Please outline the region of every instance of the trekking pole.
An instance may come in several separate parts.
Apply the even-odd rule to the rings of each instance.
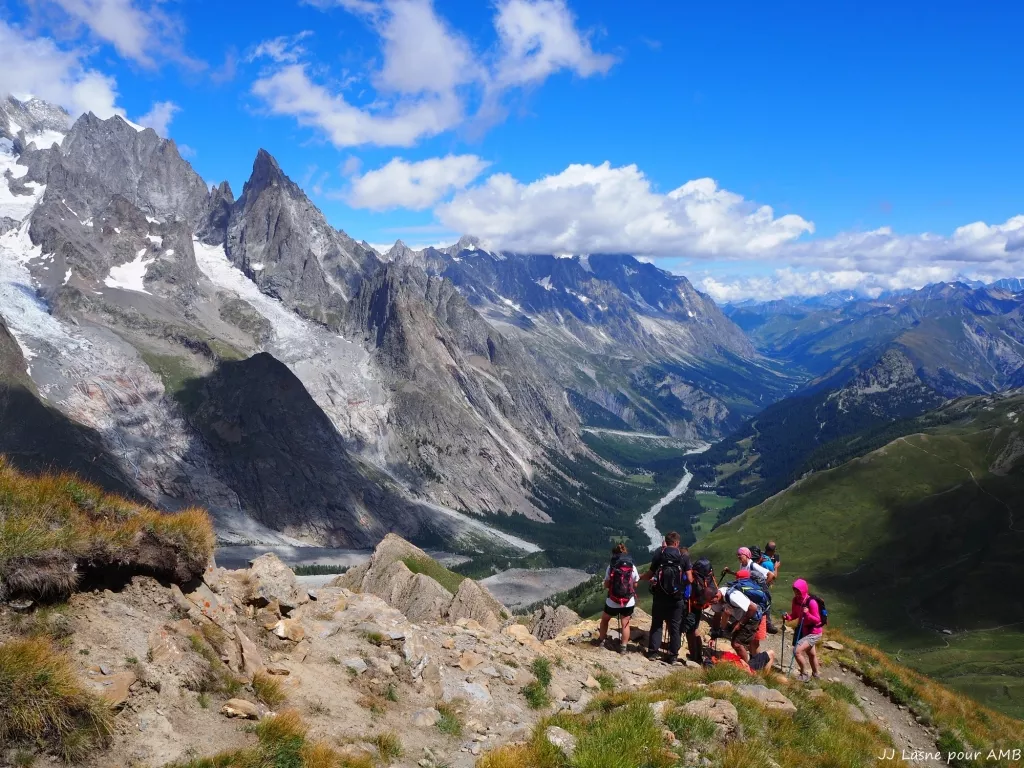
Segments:
[[[781,643],[779,659],[779,667],[781,671],[784,667],[785,643],[786,625],[783,620],[781,628]]]
[[[623,636],[622,617],[620,612],[617,616],[619,636],[620,638],[620,646],[624,646],[623,640]]]
[[[794,635],[794,639],[792,642],[792,655],[790,664],[786,673],[787,675],[791,674],[795,661],[796,651],[796,647],[801,635],[804,619],[802,616]]]

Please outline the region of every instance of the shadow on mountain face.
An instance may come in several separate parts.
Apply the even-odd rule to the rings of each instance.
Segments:
[[[333,546],[369,547],[391,529],[414,535],[421,531],[421,512],[387,486],[385,476],[369,477],[374,471],[354,459],[341,436],[295,375],[272,355],[262,352],[243,361],[223,361],[211,375],[187,381],[177,396],[193,427],[200,433],[211,450],[223,478],[238,495],[247,512],[268,527],[316,537]]]
[[[0,383],[0,454],[4,454],[16,469],[35,474],[48,471],[65,471],[74,473],[108,491],[140,500],[131,483],[123,474],[114,458],[108,453],[99,434],[90,428],[73,422],[57,410],[43,402],[27,388],[19,384]]]
[[[911,621],[915,626],[936,629],[982,629],[1024,622],[1024,605],[1017,586],[1024,581],[1024,562],[1020,559],[1024,546],[1024,468],[1018,467],[1005,476],[986,476],[976,484],[968,482],[932,497],[891,509],[886,540],[865,551],[855,574],[817,576],[822,589],[842,594],[857,606],[857,619],[868,627],[879,632],[888,632]]]

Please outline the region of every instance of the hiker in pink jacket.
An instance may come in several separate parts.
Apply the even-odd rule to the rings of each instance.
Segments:
[[[790,612],[783,616],[784,622],[798,621],[798,634],[795,638],[795,655],[800,671],[799,680],[804,681],[820,677],[817,655],[815,646],[822,637],[824,624],[821,613],[821,607],[817,598],[810,594],[807,582],[803,579],[797,579],[793,585],[793,598]],[[807,673],[808,665],[812,673]]]

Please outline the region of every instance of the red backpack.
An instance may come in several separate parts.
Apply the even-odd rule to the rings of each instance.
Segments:
[[[633,560],[627,556],[619,556],[610,564],[609,585],[609,598],[624,608],[635,595],[633,576],[635,568]]]

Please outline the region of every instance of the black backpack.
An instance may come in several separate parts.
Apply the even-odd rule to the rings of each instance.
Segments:
[[[661,563],[657,571],[654,575],[654,588],[660,593],[669,597],[678,598],[685,598],[687,584],[682,567],[681,555],[669,554],[673,548],[665,547],[660,551]]]
[[[821,618],[821,622],[820,626],[826,626],[828,623],[828,612],[824,600],[815,594],[808,594],[808,598],[804,605],[806,606],[809,601],[813,599],[817,603],[819,612]]]
[[[620,555],[613,559],[610,566],[609,583],[609,597],[621,606],[625,606],[636,594],[633,581],[634,563],[630,556]]]
[[[692,565],[693,582],[691,592],[691,610],[702,610],[710,604],[718,591],[718,587],[710,560],[705,557],[698,560]]]
[[[750,546],[749,548],[751,555],[751,560],[755,563],[760,564],[762,559],[762,550],[757,546]]]

